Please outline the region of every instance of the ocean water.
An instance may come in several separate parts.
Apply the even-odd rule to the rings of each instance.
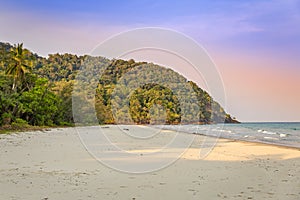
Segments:
[[[175,130],[188,133],[199,134],[224,138],[241,140],[246,141],[250,141],[266,143],[279,145],[300,148],[300,122],[281,122],[277,123],[273,122],[263,123],[251,123],[229,124],[200,125],[161,125],[155,127],[166,129]]]

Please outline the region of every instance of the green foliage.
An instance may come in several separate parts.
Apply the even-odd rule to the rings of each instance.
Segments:
[[[43,77],[47,78],[51,81],[54,82],[62,80],[68,81],[70,80],[74,80],[76,75],[76,72],[80,67],[86,56],[80,56],[69,54],[62,54],[64,55],[56,54],[50,54],[48,59],[46,59],[41,57],[37,57],[36,62],[37,62],[34,68],[35,73]]]
[[[5,58],[9,60],[8,61],[6,67],[5,73],[13,77],[13,81],[12,90],[16,90],[18,83],[20,83],[25,80],[25,74],[31,71],[31,69],[33,65],[32,61],[31,54],[27,49],[23,49],[23,44],[21,43],[16,46],[9,51],[10,55]]]
[[[14,123],[13,121],[11,125],[13,129],[22,129],[27,128],[29,127],[28,122],[20,118],[16,118],[15,122]]]
[[[48,80],[44,78],[40,78],[36,80],[35,85],[30,91],[23,92],[21,96],[20,95],[20,100],[23,106],[21,114],[22,118],[28,119],[29,124],[34,125],[40,125],[38,126],[46,125],[50,126],[59,123],[57,118],[59,113],[59,109],[58,105],[61,103],[61,99],[59,97],[49,90]]]
[[[31,125],[38,126],[73,125],[72,104],[72,94],[77,98],[83,113],[89,113],[91,107],[95,107],[97,118],[100,124],[108,124],[115,123],[116,116],[121,119],[129,116],[125,113],[128,111],[134,123],[140,124],[159,123],[175,124],[180,123],[199,123],[232,122],[237,122],[205,91],[200,88],[193,82],[188,81],[176,72],[151,63],[119,60],[111,60],[101,57],[80,56],[68,54],[53,54],[46,58],[41,57],[23,48],[23,44],[13,46],[7,43],[0,43],[0,126],[12,126],[17,129]],[[177,86],[171,81],[187,83],[192,89],[196,97],[197,102],[190,102],[188,107],[183,108],[180,104],[179,94],[186,96],[188,100],[193,98],[191,91],[184,95]],[[125,95],[129,89],[125,87],[120,92],[115,89],[121,80],[129,87],[135,86],[136,81],[148,83],[135,88],[128,100]],[[75,96],[73,89],[77,72],[84,65],[88,74],[84,74],[79,78],[82,85],[82,91],[77,91]],[[169,85],[165,85],[158,82],[150,83],[156,76],[154,72],[159,73]],[[98,84],[95,94],[88,90],[90,82]],[[115,104],[123,106],[118,112],[112,113]],[[134,79],[123,79],[127,73],[134,73]],[[140,66],[146,64],[150,67],[145,71],[140,71]],[[90,122],[93,116],[87,116],[82,121]],[[89,74],[96,75],[90,81]],[[103,66],[100,70],[94,66]],[[188,113],[183,120],[183,113]]]
[[[166,111],[166,119],[159,122],[169,124],[173,123],[178,123],[181,121],[180,116],[181,116],[180,111],[180,106],[178,100],[175,95],[173,95],[172,91],[168,88],[155,84],[147,84],[142,87],[135,90],[133,94],[130,99],[130,112],[133,119],[135,123],[142,124],[150,124],[152,117],[158,117]],[[162,106],[157,110],[157,114],[153,113],[151,114],[151,108],[156,105]]]
[[[11,123],[13,116],[11,113],[3,113],[1,116],[1,125],[9,125]]]
[[[113,60],[102,73],[96,92],[95,102],[95,107],[99,123],[116,123],[115,118],[117,117],[119,123],[127,123],[126,119],[131,118],[134,123],[143,124],[147,124],[151,123],[151,108],[156,105],[160,105],[158,112],[166,114],[166,118],[162,123],[172,124],[185,123],[197,123],[204,124],[211,123],[234,122],[231,118],[218,103],[214,101],[208,93],[197,86],[194,82],[188,81],[181,75],[171,70],[150,63],[119,60]],[[135,89],[131,96],[128,104],[126,95],[130,87],[136,85],[136,82],[148,83],[155,82],[151,84],[145,84]],[[181,105],[177,95],[184,96],[187,101],[195,97],[196,101],[186,102],[186,106]],[[120,110],[113,112],[112,104],[119,105]],[[116,86],[122,84],[126,85],[120,90],[116,90]],[[181,85],[176,83],[187,83],[187,88],[183,89]],[[129,109],[130,116],[126,115]],[[129,74],[134,74],[131,78]],[[174,90],[177,94],[173,94]]]
[[[57,105],[58,107],[58,112],[56,116],[57,119],[60,119],[55,122],[60,125],[68,125],[72,124],[73,120],[72,109],[72,95],[73,85],[73,81],[68,81],[62,80],[60,81],[54,82],[54,84],[52,88],[51,89],[54,93],[60,100]]]

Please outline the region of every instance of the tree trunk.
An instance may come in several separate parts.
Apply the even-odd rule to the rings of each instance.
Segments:
[[[12,90],[15,91],[16,85],[16,78],[14,78],[13,81]]]

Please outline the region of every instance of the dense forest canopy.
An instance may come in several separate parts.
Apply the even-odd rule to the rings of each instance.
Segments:
[[[28,125],[39,126],[72,125],[74,122],[72,111],[72,96],[73,88],[78,70],[84,65],[88,70],[97,72],[96,66],[100,65],[105,66],[104,70],[96,76],[97,85],[94,96],[87,100],[94,103],[97,119],[100,124],[126,123],[144,124],[159,123],[175,124],[182,123],[199,123],[203,124],[224,122],[228,123],[237,122],[216,102],[212,98],[208,93],[200,88],[193,82],[187,80],[182,76],[172,70],[151,63],[120,60],[111,60],[101,57],[80,56],[69,54],[50,54],[48,58],[44,58],[23,48],[22,44],[12,46],[8,43],[0,43],[0,126],[13,126]],[[169,80],[175,80],[182,81],[188,84],[193,90],[195,101],[186,108],[183,108],[178,95],[174,93],[174,86],[150,82],[154,75],[151,76],[151,71],[146,71],[145,74],[136,74],[135,78],[131,79],[124,79],[128,73],[139,73],[143,71],[139,67],[143,65],[147,65],[147,70],[155,71],[160,70],[159,74]],[[147,83],[136,88],[130,93],[130,99],[121,95],[129,94],[126,88],[133,87],[136,82]],[[122,81],[128,85],[121,90],[118,85]],[[119,120],[130,117],[131,121]],[[192,96],[185,95],[192,100]],[[157,118],[157,116],[165,116],[161,118]],[[184,113],[189,113],[189,115],[184,115]],[[89,60],[88,65],[86,60]]]

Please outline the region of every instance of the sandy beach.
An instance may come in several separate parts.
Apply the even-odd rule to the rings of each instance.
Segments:
[[[199,157],[200,144],[204,136],[189,134],[188,137],[195,137],[194,142],[177,161],[168,166],[153,172],[137,174],[121,172],[106,166],[94,158],[86,149],[79,137],[75,128],[55,128],[48,131],[39,131],[0,135],[0,199],[11,200],[52,200],[123,199],[133,200],[146,199],[173,199],[202,199],[206,200],[215,199],[261,199],[296,200],[300,199],[300,149],[275,146],[256,143],[219,139],[214,149],[204,158]],[[174,137],[174,131],[163,131],[163,136],[152,138],[151,142],[144,140],[137,144],[132,144],[127,151],[153,151],[158,148],[162,138],[166,139]],[[114,144],[119,144],[117,139],[121,137],[117,126],[106,126],[102,128]],[[136,133],[147,132],[144,127],[134,127]],[[143,150],[137,149],[143,146]]]

